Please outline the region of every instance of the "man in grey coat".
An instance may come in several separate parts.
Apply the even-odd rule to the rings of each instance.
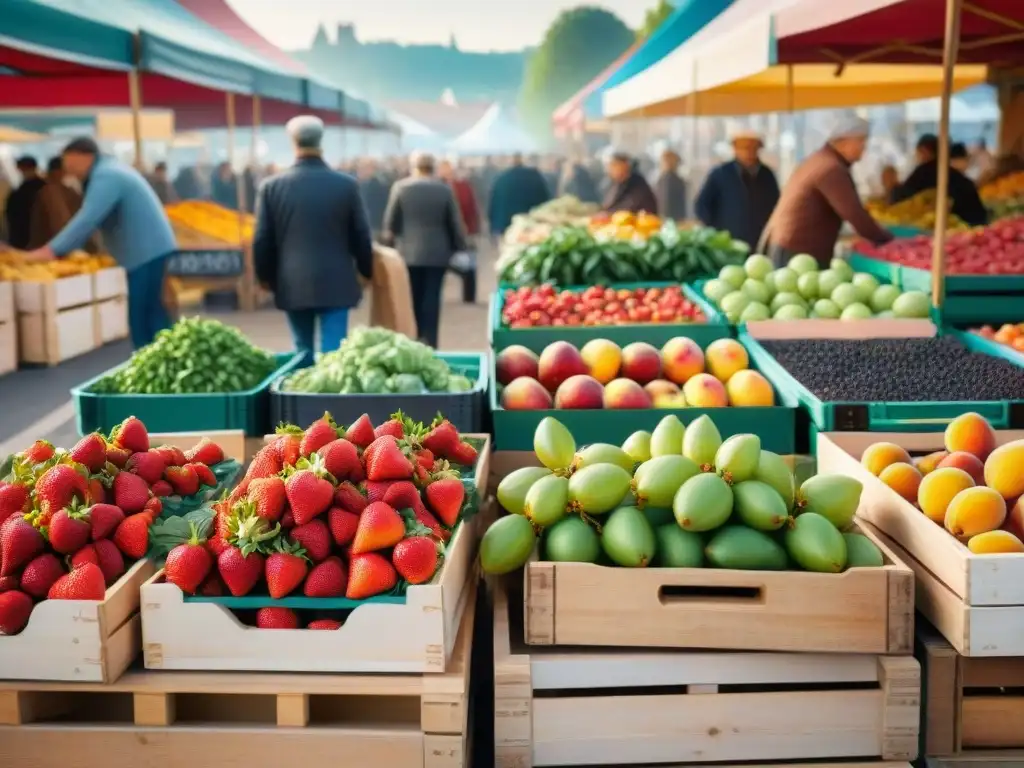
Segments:
[[[358,276],[371,280],[373,264],[371,230],[356,179],[333,170],[322,159],[321,148],[324,126],[320,118],[299,115],[285,126],[295,146],[296,162],[292,167],[264,181],[257,192],[255,233],[252,246],[256,275],[261,284],[274,293],[276,306],[287,314],[296,349],[304,355],[306,365],[314,360],[314,339],[318,320],[320,327],[320,348],[322,352],[334,351],[347,334],[349,310],[357,306],[363,295]]]
[[[415,153],[410,160],[413,175],[393,185],[384,217],[383,226],[385,240],[394,244],[408,266],[414,313],[421,340],[432,346],[437,347],[444,278],[453,254],[467,249],[467,242],[458,205],[450,188],[435,176],[435,158],[428,154]]]

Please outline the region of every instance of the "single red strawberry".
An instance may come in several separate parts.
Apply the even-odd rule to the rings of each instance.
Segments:
[[[328,558],[314,566],[307,577],[303,589],[303,593],[306,597],[321,598],[341,597],[345,594],[348,575],[344,564],[340,558],[335,556]]]
[[[308,459],[300,460],[297,471],[290,475],[285,482],[286,494],[296,525],[302,525],[310,521],[327,510],[333,501],[334,491],[333,478],[326,471],[321,457],[315,455]]]
[[[114,504],[118,507],[127,515],[132,515],[143,510],[150,496],[149,486],[142,478],[129,472],[120,472],[114,477],[113,486]]]
[[[14,590],[0,593],[0,635],[14,635],[19,633],[27,624],[33,608],[33,602],[31,597],[23,592]]]
[[[301,444],[302,438],[301,433],[297,434],[286,433],[281,435],[271,444],[276,452],[283,466],[295,466],[302,457],[301,450]]]
[[[277,522],[281,517],[285,509],[287,499],[285,483],[280,477],[274,477],[254,479],[250,484],[247,493],[247,497],[254,505],[256,515],[272,523]]]
[[[69,569],[72,570],[86,563],[91,563],[99,565],[99,556],[94,544],[89,544],[82,548],[72,555],[68,561]]]
[[[170,445],[162,445],[152,449],[159,453],[164,459],[165,467],[181,466],[186,463],[185,453],[178,447]]]
[[[362,474],[362,467],[356,446],[344,438],[339,438],[320,448],[318,452],[323,458],[326,470],[339,481],[352,479],[354,475]]]
[[[217,573],[212,573],[200,586],[197,594],[207,597],[219,597],[224,596],[226,589],[224,582]]]
[[[29,463],[34,465],[46,462],[53,458],[55,451],[54,446],[49,441],[43,440],[36,440],[31,446],[19,454]]]
[[[118,468],[123,469],[132,454],[131,450],[108,443],[106,450],[106,460]]]
[[[105,581],[108,586],[112,585],[125,573],[126,567],[122,553],[113,542],[107,539],[102,539],[91,545],[96,553],[98,564],[104,576]]]
[[[192,496],[198,493],[200,485],[199,479],[194,469],[188,465],[169,468],[164,472],[164,479],[170,484],[173,489],[175,494],[186,497]]]
[[[12,483],[0,482],[0,526],[12,515],[19,514],[27,514],[31,509],[30,489],[21,483]]]
[[[86,563],[61,577],[52,585],[47,595],[47,599],[62,600],[101,600],[105,599],[106,585],[103,573],[99,566],[92,563]]]
[[[383,501],[397,510],[406,509],[411,509],[415,511],[419,509],[426,509],[421,496],[420,491],[412,481],[396,481],[389,486],[384,495]]]
[[[133,515],[126,518],[120,523],[113,536],[113,542],[124,555],[131,560],[136,560],[144,557],[149,547],[149,528],[152,522],[147,515]]]
[[[370,419],[369,415],[364,413],[351,424],[345,432],[345,437],[355,445],[361,448],[366,448],[375,440],[374,428]]]
[[[126,463],[125,470],[137,475],[146,481],[147,485],[151,485],[161,479],[166,468],[165,457],[158,451],[152,450],[133,454]]]
[[[345,596],[350,599],[363,599],[390,591],[396,586],[398,579],[397,574],[392,564],[387,558],[376,552],[353,555],[350,564],[348,583]]]
[[[279,607],[264,607],[257,610],[256,618],[256,627],[263,629],[299,629],[300,626],[297,614],[289,608]]]
[[[275,599],[280,599],[294,591],[302,582],[306,575],[308,567],[308,560],[303,549],[293,542],[278,539],[276,550],[266,558],[264,573],[270,596]]]
[[[54,514],[68,505],[75,499],[85,502],[89,493],[87,478],[76,467],[82,466],[64,463],[60,463],[45,470],[35,484],[35,505],[42,513],[41,523],[45,525]]]
[[[12,575],[0,577],[0,593],[1,593],[18,589],[20,584],[20,576],[16,574]]]
[[[209,467],[221,463],[224,459],[223,449],[216,443],[204,436],[194,447],[184,453],[184,461],[181,463],[200,463]]]
[[[478,450],[468,442],[459,442],[451,452],[446,456],[449,460],[456,464],[468,467],[474,465],[478,457]]]
[[[37,556],[27,564],[22,572],[20,582],[21,590],[39,600],[44,599],[52,586],[66,571],[58,557],[48,552]]]
[[[170,496],[174,494],[172,486],[165,480],[161,479],[154,483],[150,489],[153,495],[160,498]]]
[[[88,510],[91,529],[91,536],[93,540],[105,539],[111,536],[125,516],[122,510],[116,505],[102,504],[95,504]]]
[[[90,473],[99,472],[104,466],[107,460],[106,453],[106,442],[101,434],[93,433],[80,439],[71,450],[69,454],[72,460],[86,467]]]
[[[201,487],[216,487],[218,481],[216,476],[209,466],[205,464],[196,462],[187,464],[183,468],[193,470],[197,477]]]
[[[300,445],[300,454],[304,457],[309,457],[331,442],[339,438],[338,426],[328,412],[322,418],[314,422],[304,432]]]
[[[331,554],[332,537],[327,524],[323,518],[318,518],[307,523],[293,527],[288,534],[291,540],[297,543],[306,550],[307,555],[313,563],[318,563],[326,559]]]
[[[385,500],[388,491],[392,485],[402,481],[391,480],[378,482],[370,481],[364,482],[361,487],[365,490],[365,494],[366,504],[363,508],[370,503],[372,503]]]
[[[414,457],[416,465],[428,470],[429,470],[433,467],[435,460],[434,454],[428,449],[422,448],[414,453]]]
[[[405,431],[403,423],[399,420],[395,419],[390,419],[375,428],[374,433],[375,438],[379,438],[383,436],[388,435],[400,439],[405,436]]]
[[[98,504],[107,503],[108,494],[108,490],[105,484],[104,476],[94,475],[88,479],[88,502],[91,504]]]
[[[156,521],[161,516],[163,508],[163,503],[160,497],[153,496],[148,499],[140,515],[147,515],[151,523]]]
[[[240,597],[249,594],[264,574],[264,556],[258,552],[251,552],[245,555],[237,546],[227,546],[217,557],[217,568],[221,579],[233,596]]]
[[[267,521],[256,515],[253,503],[247,500],[238,503],[230,514],[223,518],[221,525],[223,546],[217,548],[217,570],[233,596],[239,597],[248,594],[263,575],[264,565],[263,553],[280,531],[280,527],[276,525],[271,529]]]
[[[212,567],[211,555],[204,546],[205,539],[200,539],[197,528],[193,522],[190,526],[191,535],[189,540],[171,549],[166,558],[165,567],[165,580],[176,585],[184,592],[188,594],[194,594],[199,585],[205,580]]]
[[[111,440],[116,446],[127,449],[133,453],[145,452],[149,450],[150,444],[148,432],[144,424],[133,415],[126,419],[112,431]]]
[[[459,478],[446,477],[430,483],[424,491],[428,505],[444,524],[450,528],[454,526],[458,519],[465,497],[465,487]]]
[[[438,543],[433,539],[425,536],[415,536],[401,540],[395,547],[392,554],[392,562],[399,575],[411,584],[421,584],[431,581],[437,569],[439,561]]]
[[[305,628],[309,630],[334,630],[342,628],[342,622],[334,619],[319,619],[310,622]]]
[[[350,544],[354,537],[359,523],[359,515],[348,510],[337,507],[331,507],[328,513],[328,525],[332,537],[336,545],[342,547]]]
[[[421,440],[422,445],[429,450],[437,457],[447,457],[459,442],[459,434],[456,428],[447,420],[442,419],[433,423],[429,432]]]
[[[400,541],[405,535],[405,524],[402,518],[394,508],[382,502],[376,502],[369,505],[360,516],[358,527],[352,543],[352,553],[356,555],[392,547]]]
[[[334,495],[334,505],[357,515],[369,504],[369,500],[360,492],[356,486],[349,482],[343,482],[338,485]]]
[[[88,508],[79,503],[77,499],[66,507],[56,512],[50,521],[48,528],[48,536],[50,544],[53,550],[61,554],[69,555],[75,553],[89,542],[91,537],[91,523],[88,512]]]
[[[15,573],[23,566],[44,550],[46,541],[42,533],[21,515],[14,515],[4,522],[0,530],[0,576],[7,576]]]
[[[366,469],[366,476],[369,481],[397,480],[408,479],[413,476],[413,466],[402,452],[395,437],[388,434],[375,440],[366,450],[364,454]]]

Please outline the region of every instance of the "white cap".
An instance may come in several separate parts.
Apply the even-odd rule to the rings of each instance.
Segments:
[[[763,143],[761,135],[756,130],[750,129],[735,129],[730,134],[730,142],[733,143],[740,140],[749,140],[756,141]]]
[[[833,128],[829,135],[829,141],[832,141],[845,138],[866,138],[870,135],[871,125],[869,121],[863,118],[855,116],[841,118]]]

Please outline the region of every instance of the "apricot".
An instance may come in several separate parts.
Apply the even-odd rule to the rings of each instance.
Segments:
[[[603,385],[615,379],[618,374],[622,360],[622,352],[618,345],[609,340],[597,338],[587,342],[580,351],[581,357],[589,369],[591,376]]]
[[[1002,529],[1014,534],[1018,538],[1024,540],[1024,497],[1020,497],[1012,504],[1008,504],[1008,511]]]
[[[725,385],[730,405],[737,407],[766,406],[774,406],[774,392],[772,386],[763,375],[756,371],[747,369],[738,371],[731,376]]]
[[[1011,533],[1004,530],[993,530],[973,536],[968,542],[967,546],[972,553],[980,555],[1017,553],[1024,553],[1024,545],[1018,537]]]
[[[938,467],[941,468],[949,467],[961,469],[969,474],[973,480],[975,485],[984,485],[984,464],[978,457],[971,453],[964,451],[956,451],[951,453],[939,462]]]
[[[982,415],[972,412],[968,412],[956,418],[947,426],[944,436],[945,447],[951,453],[959,451],[965,451],[984,461],[996,446],[995,434],[991,426]]]
[[[747,352],[740,342],[732,339],[720,339],[711,343],[705,350],[705,362],[709,373],[724,383],[728,382],[729,378],[738,371],[749,368],[749,357]]]
[[[949,455],[948,451],[943,450],[928,454],[924,456],[914,459],[914,465],[923,475],[927,475],[936,469],[941,461]]]
[[[988,457],[985,463],[983,472],[985,483],[996,491],[1006,500],[1011,500],[1024,495],[1024,440],[1017,440],[996,448]]]
[[[879,442],[868,447],[862,456],[861,463],[866,468],[875,476],[879,476],[884,469],[892,464],[899,463],[911,464],[911,458],[906,450],[897,444],[886,442]]]
[[[880,480],[909,502],[913,503],[917,501],[919,487],[922,481],[922,474],[909,463],[898,462],[885,467],[879,476]]]
[[[919,486],[917,500],[922,512],[930,519],[940,525],[944,523],[948,507],[953,498],[962,491],[975,486],[974,482],[970,475],[963,470],[953,467],[947,467],[938,469],[924,476]]]
[[[958,538],[969,538],[999,528],[1004,522],[1006,515],[1006,503],[1002,496],[991,488],[983,487],[971,487],[960,492],[951,500],[947,509],[944,524],[946,529]]]

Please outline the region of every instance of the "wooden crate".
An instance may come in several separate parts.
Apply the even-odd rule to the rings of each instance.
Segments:
[[[19,335],[19,359],[26,363],[54,365],[92,350],[98,347],[95,310],[93,305],[89,304],[76,308],[18,315]]]
[[[45,600],[36,605],[24,630],[15,636],[0,636],[0,680],[48,680],[108,683],[117,679],[137,656],[141,647],[141,623],[138,615],[140,586],[156,569],[147,559],[134,564],[106,593],[103,601],[76,601]]]
[[[124,296],[94,303],[96,342],[97,346],[129,337],[127,300]]]
[[[0,733],[0,764],[7,768],[136,768],[147,766],[166,768],[280,768],[285,765],[311,768],[463,768],[468,765],[467,734],[469,682],[475,599],[471,594],[448,670],[445,674],[359,675],[247,673],[212,673],[129,671],[114,685],[0,684]],[[287,640],[280,641],[279,653],[297,653]],[[210,633],[210,642],[228,642]]]
[[[0,376],[18,369],[18,336],[16,326],[14,322],[2,322],[0,325]]]
[[[21,281],[14,285],[15,305],[18,312],[30,314],[51,314],[59,310],[85,305],[93,302],[93,275],[84,274],[42,282]]]
[[[118,267],[110,267],[98,271],[92,274],[93,298],[97,301],[127,296],[127,281],[125,269]]]
[[[0,282],[0,324],[12,322],[15,318],[14,297],[14,292],[13,283],[9,282]]]
[[[497,768],[530,768],[534,766],[673,764],[734,762],[762,766],[804,760],[830,766],[832,761],[857,758],[866,766],[906,766],[918,751],[920,670],[914,657],[858,654],[724,653],[672,651],[650,652],[617,650],[559,649],[542,652],[523,646],[517,599],[507,598],[502,584],[494,582],[495,747]]]
[[[864,450],[873,443],[887,441],[899,444],[912,453],[926,453],[942,449],[942,433],[871,433],[842,432],[819,434],[817,453],[820,472],[835,472],[856,477],[864,486],[858,516],[879,530],[890,548],[915,572],[916,607],[949,641],[964,656],[1024,656],[1024,554],[976,555],[865,469],[859,461]],[[1024,431],[996,431],[999,444],[1024,438]]]

